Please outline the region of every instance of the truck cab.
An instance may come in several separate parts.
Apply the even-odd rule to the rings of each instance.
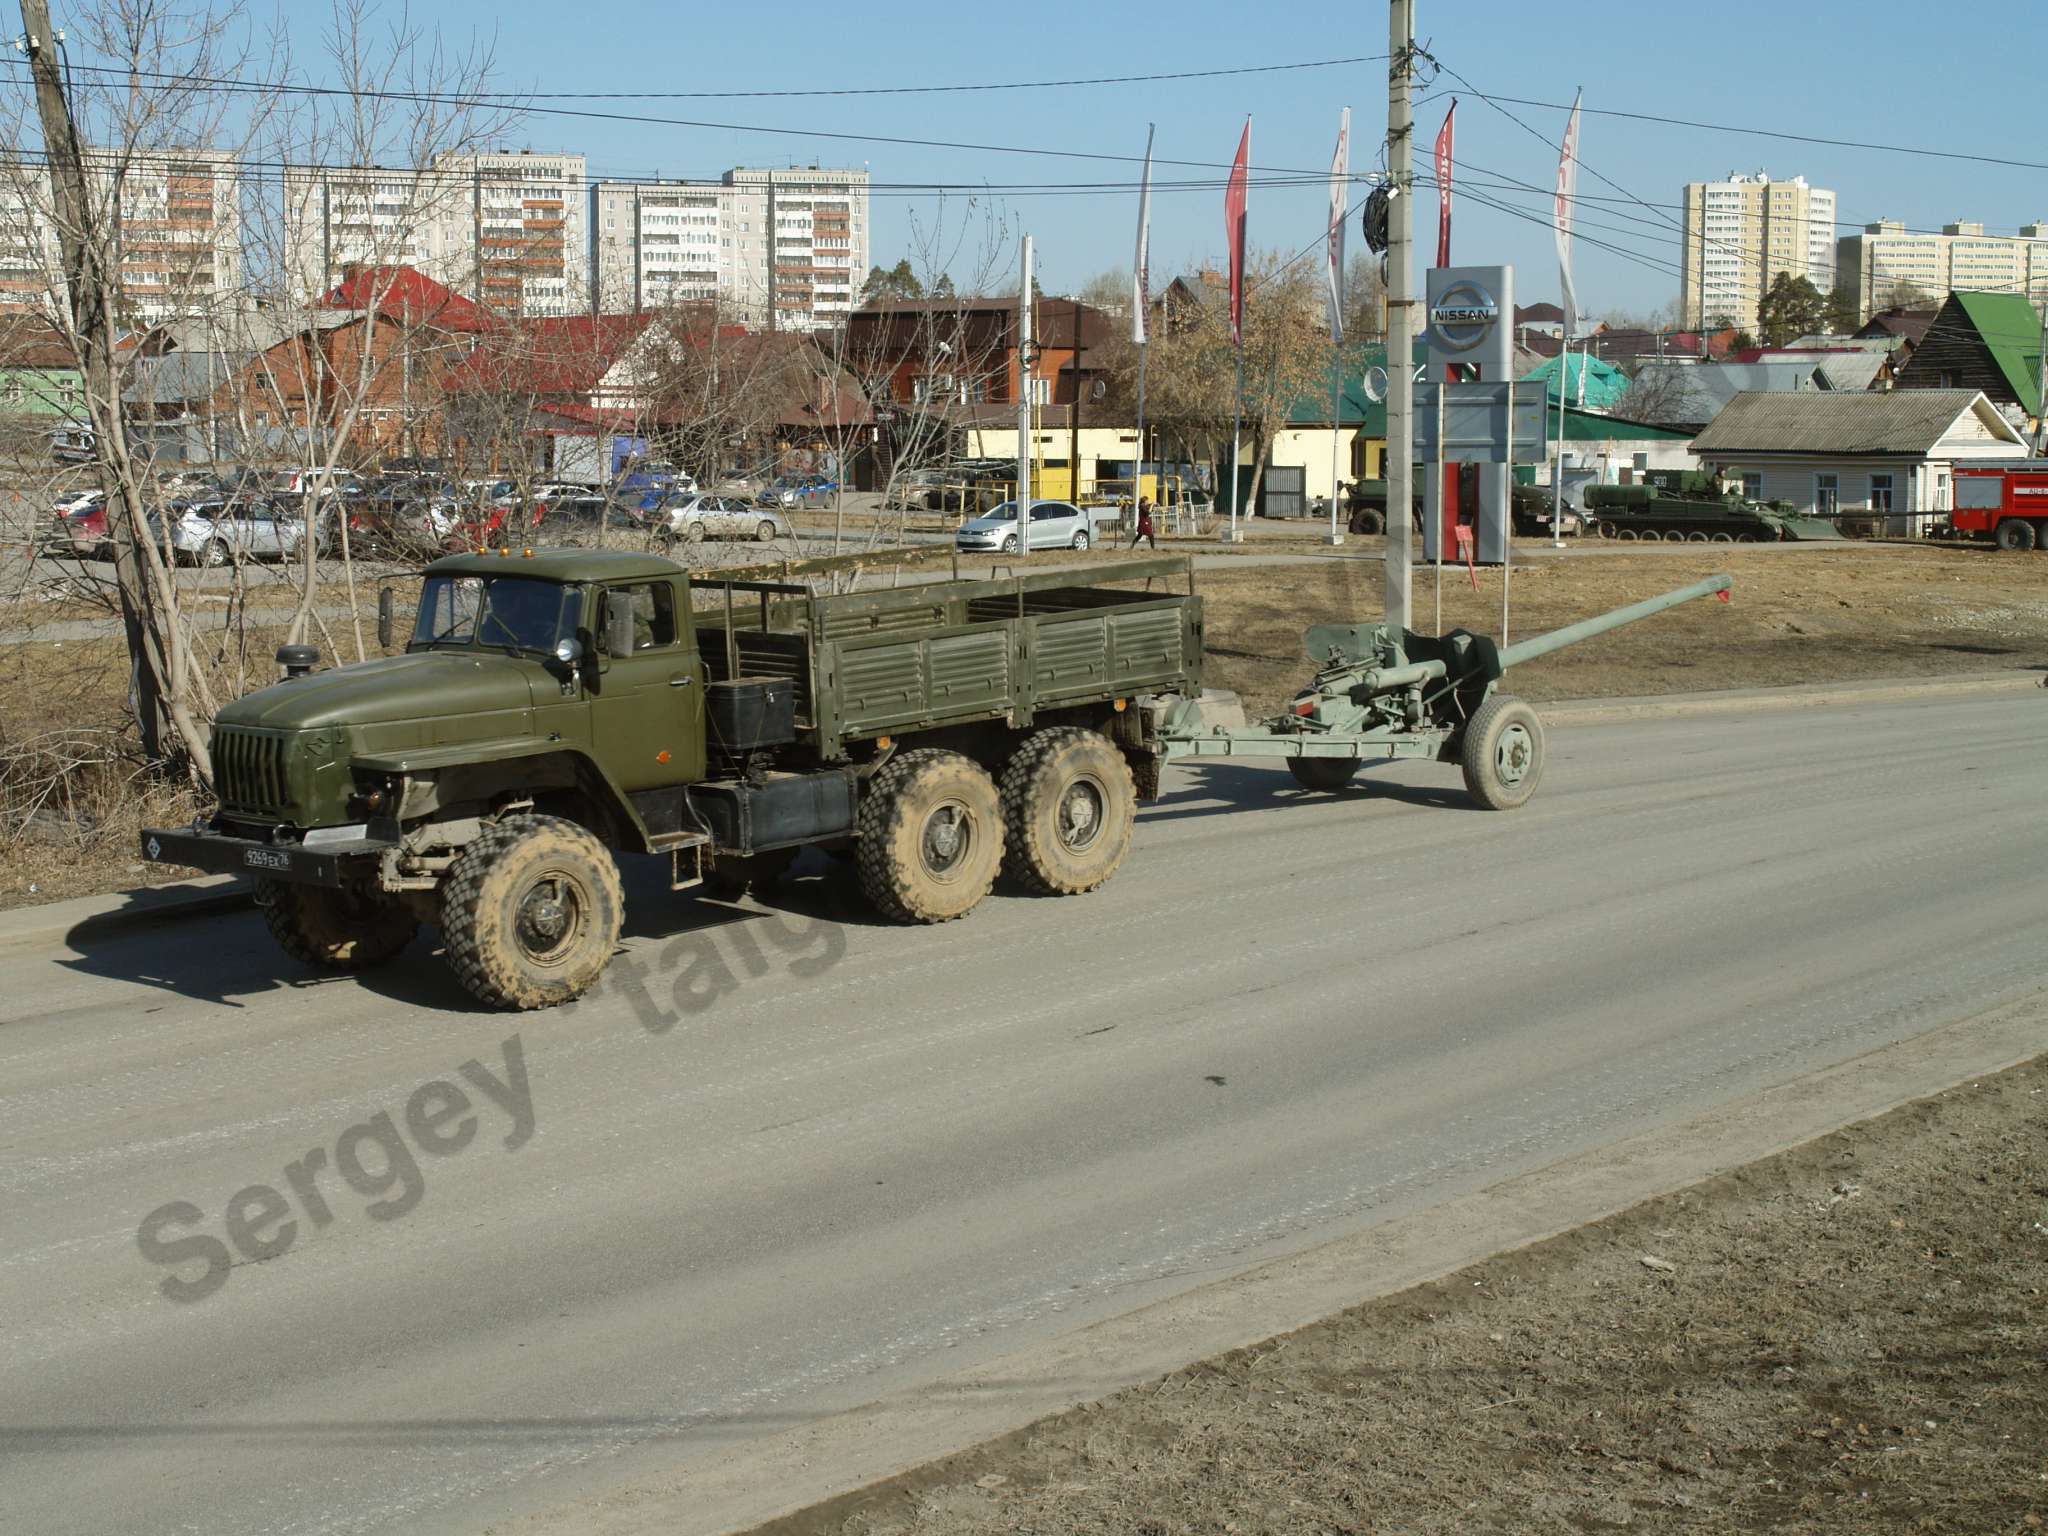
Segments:
[[[1995,542],[1999,548],[2011,552],[2048,548],[2048,459],[1959,462],[1954,467],[1953,491],[1954,505],[1950,518],[1950,528],[1956,534]]]

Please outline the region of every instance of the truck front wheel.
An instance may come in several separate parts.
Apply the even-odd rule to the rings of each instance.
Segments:
[[[985,770],[961,753],[923,748],[895,757],[877,773],[865,790],[856,819],[856,865],[865,897],[881,913],[901,922],[938,923],[965,916],[987,896],[1002,862],[1004,839],[1001,808],[995,785]]]
[[[442,894],[442,931],[450,963],[467,991],[491,1007],[532,1010],[569,1002],[593,984],[615,949],[622,925],[624,898],[617,865],[604,845],[576,823],[549,816],[515,816],[492,825],[460,855],[450,870]]]
[[[2028,522],[2015,518],[2005,518],[1997,524],[1996,543],[2001,550],[2009,552],[2025,552],[2035,546],[2034,530]]]
[[[1361,535],[1370,535],[1383,533],[1385,529],[1385,518],[1383,513],[1374,508],[1362,508],[1352,512],[1349,521],[1349,532]]]
[[[1104,884],[1120,865],[1130,846],[1136,806],[1136,784],[1123,754],[1095,730],[1067,727],[1037,731],[1016,751],[1002,777],[1001,796],[1005,826],[1005,871],[1030,889],[1048,895],[1080,894]]]
[[[419,924],[402,903],[377,891],[356,887],[338,889],[259,879],[255,884],[255,898],[273,938],[288,955],[315,968],[349,972],[365,970],[392,959],[411,942]]]

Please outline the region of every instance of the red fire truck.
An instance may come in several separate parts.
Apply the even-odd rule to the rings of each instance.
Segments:
[[[1956,535],[1994,540],[2000,549],[2021,552],[2036,548],[2048,550],[2048,459],[1959,462],[1954,471],[1951,525]]]

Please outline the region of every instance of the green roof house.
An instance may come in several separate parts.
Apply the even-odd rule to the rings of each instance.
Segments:
[[[1981,391],[1995,407],[2016,407],[2028,417],[2039,416],[2042,316],[2025,296],[2009,293],[1959,291],[1951,293],[1895,381],[1896,389],[1959,389]]]

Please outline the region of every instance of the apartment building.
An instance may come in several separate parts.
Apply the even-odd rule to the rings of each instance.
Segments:
[[[234,156],[203,150],[180,153],[136,153],[117,176],[108,151],[86,150],[90,196],[97,211],[111,223],[118,257],[119,312],[126,324],[146,325],[207,307],[218,298],[236,295],[243,285],[244,234],[239,163]],[[61,285],[61,256],[47,171],[17,167],[0,186],[0,312],[45,311]]]
[[[1943,226],[1939,233],[1909,229],[1898,221],[1880,220],[1838,240],[1838,267],[1842,283],[1854,282],[1861,320],[1888,306],[1900,285],[1909,285],[1934,301],[1951,292],[2022,294],[2037,302],[2048,302],[2048,220],[2022,226],[2014,236],[1987,235],[1982,222],[1960,220]]]
[[[734,319],[775,330],[809,330],[831,325],[855,307],[869,260],[869,173],[865,170],[813,168],[733,168],[717,180],[597,183],[591,191],[593,307],[600,312],[629,312],[676,300],[716,300]]]
[[[327,291],[351,269],[366,265],[414,267],[466,297],[507,315],[556,316],[584,312],[589,302],[585,157],[579,154],[548,154],[522,150],[439,156],[426,168],[397,170],[375,167],[311,168],[287,176],[286,222],[296,287],[302,295]]]
[[[1684,188],[1681,263],[1681,319],[1685,324],[1703,329],[1724,319],[1744,329],[1755,329],[1760,302],[1780,272],[1805,277],[1824,293],[1833,289],[1836,272],[1836,193],[1809,185],[1802,176],[1776,180],[1761,170],[1754,173],[1732,173],[1722,181],[1690,183]]]

